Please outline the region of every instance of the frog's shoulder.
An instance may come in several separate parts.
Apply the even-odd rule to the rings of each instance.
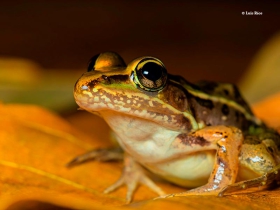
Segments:
[[[242,96],[242,95],[238,88],[235,84],[230,83],[226,83],[207,81],[200,81],[194,84],[198,90],[202,91],[205,93],[210,95],[224,98],[230,101],[234,101],[240,105],[245,108],[248,113],[252,113],[252,112],[249,106]]]

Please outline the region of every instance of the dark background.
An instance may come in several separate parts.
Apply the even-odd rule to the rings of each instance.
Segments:
[[[0,56],[8,56],[28,58],[38,62],[43,68],[66,68],[71,69],[86,68],[88,60],[97,53],[109,50],[119,52],[127,63],[138,56],[150,55],[160,58],[165,64],[169,72],[176,74],[182,74],[187,80],[194,81],[204,79],[219,81],[237,82],[249,65],[254,55],[269,38],[279,30],[280,16],[280,1],[266,1],[258,2],[254,1],[238,2],[226,1],[222,2],[198,1],[124,1],[82,1],[61,0],[59,1],[0,1]],[[260,11],[263,15],[242,15],[242,11]]]

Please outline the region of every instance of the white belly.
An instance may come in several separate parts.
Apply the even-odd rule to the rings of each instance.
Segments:
[[[188,153],[183,149],[172,147],[172,143],[180,131],[169,130],[158,124],[138,118],[127,115],[116,113],[113,114],[107,111],[101,113],[103,117],[107,122],[116,134],[118,141],[124,150],[129,154],[137,161],[154,173],[178,185],[188,187],[195,187],[200,186],[206,183],[213,169],[215,153],[216,151],[211,150],[192,153],[193,152]],[[191,150],[193,148],[187,148]]]
[[[151,171],[156,174],[171,182],[172,182],[181,186],[189,187],[191,188],[200,186],[206,184],[211,173],[213,169],[215,155],[215,151],[206,151],[208,152],[203,152],[192,155],[182,158],[168,162],[153,164],[149,164],[141,163]]]

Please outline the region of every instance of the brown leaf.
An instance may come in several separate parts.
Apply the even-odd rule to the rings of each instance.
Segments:
[[[81,112],[82,117],[76,116],[69,119],[78,126],[73,126],[53,113],[39,107],[30,105],[6,105],[0,104],[0,144],[1,148],[0,157],[0,209],[19,209],[24,206],[46,206],[51,205],[74,209],[117,209],[125,203],[126,188],[122,187],[116,191],[107,195],[101,192],[119,178],[122,167],[122,163],[101,163],[93,161],[70,169],[64,167],[72,158],[93,148],[104,147],[108,146],[109,129],[104,122],[88,113]],[[266,191],[222,197],[197,196],[152,200],[157,195],[141,185],[134,196],[135,203],[125,206],[129,209],[166,209],[170,208],[177,209],[268,209],[280,207],[280,194],[279,190]],[[279,104],[280,97],[276,96],[263,104],[255,106],[255,110],[258,115],[278,125],[280,114],[273,112],[270,106],[274,106],[275,102]],[[165,182],[158,182],[159,186],[169,193],[184,191],[184,189]],[[82,133],[73,128],[81,126],[89,136]],[[84,119],[88,117],[92,119],[89,121]]]

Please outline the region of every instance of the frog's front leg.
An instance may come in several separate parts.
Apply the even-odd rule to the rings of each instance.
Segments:
[[[241,146],[243,141],[243,137],[242,133],[239,129],[234,127],[218,126],[210,126],[185,135],[180,135],[176,141],[177,142],[193,148],[198,147],[198,151],[210,149],[216,149],[217,151],[212,173],[211,174],[207,184],[203,186],[185,192],[173,194],[165,196],[166,197],[180,196],[195,195],[218,195],[221,190],[225,187],[229,185],[234,183],[236,179],[238,171],[238,157]]]
[[[142,167],[131,157],[127,154],[125,154],[124,157],[124,166],[122,174],[120,178],[112,185],[105,190],[104,193],[108,193],[113,191],[123,185],[127,185],[127,189],[126,202],[129,203],[131,202],[132,198],[134,192],[137,187],[138,183],[145,185],[156,193],[160,195],[162,195],[166,194],[163,190],[156,185],[145,173]]]
[[[78,156],[73,159],[65,166],[70,167],[92,160],[96,160],[102,162],[110,161],[123,160],[123,150],[119,147],[113,147],[111,148],[103,148],[95,149]]]
[[[131,157],[127,154],[124,154],[122,148],[108,148],[104,149],[97,149],[90,151],[75,158],[67,164],[67,167],[71,167],[82,163],[87,161],[94,160],[100,161],[102,162],[115,160],[119,160],[124,159],[124,166],[123,170],[122,175],[115,183],[104,190],[104,193],[109,193],[113,191],[123,185],[127,185],[128,190],[127,188],[126,202],[130,204],[134,192],[137,187],[138,183],[145,185],[155,192],[160,195],[165,195],[164,191],[155,184],[145,173],[142,167]]]

